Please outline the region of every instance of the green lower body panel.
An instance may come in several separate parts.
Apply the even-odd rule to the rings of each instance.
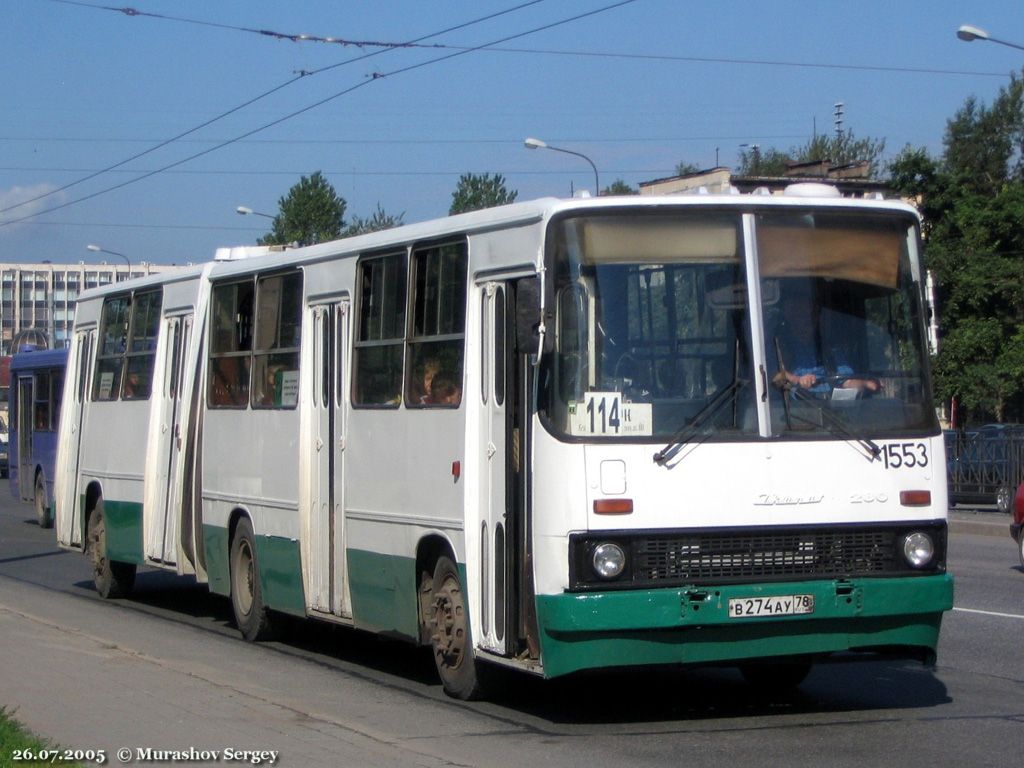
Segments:
[[[143,507],[141,503],[105,499],[103,505],[106,533],[106,546],[108,558],[113,561],[140,564],[144,563],[143,544]]]
[[[263,599],[266,605],[273,610],[305,617],[306,611],[302,575],[300,546],[298,541],[281,537],[255,536],[256,556]],[[230,537],[226,528],[204,524],[203,531],[209,590],[218,594],[230,595],[231,589],[230,570]]]
[[[419,637],[416,572],[415,562],[413,558],[378,553],[350,548],[347,552],[353,619],[355,625],[362,629],[407,638],[415,639]]]
[[[205,567],[207,572],[208,586],[211,592],[229,597],[231,588],[230,583],[230,541],[228,528],[204,524],[202,528],[203,538],[203,552],[205,556]]]
[[[553,677],[588,668],[653,664],[694,664],[738,661],[778,656],[827,654],[835,652],[881,649],[927,658],[934,657],[943,612],[953,607],[953,580],[948,574],[932,576],[740,585],[537,596],[537,605],[544,676]],[[813,613],[752,618],[731,616],[730,600],[751,600],[794,595],[811,596]]]

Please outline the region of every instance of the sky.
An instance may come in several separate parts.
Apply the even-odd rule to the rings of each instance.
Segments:
[[[946,123],[970,96],[989,104],[1024,63],[1024,51],[990,42],[962,42],[954,33],[968,23],[1005,42],[1024,43],[1024,5],[1017,0],[972,3],[862,0],[858,3],[644,0],[107,0],[0,0],[0,116],[0,262],[91,263],[109,257],[85,250],[92,243],[138,262],[177,264],[208,261],[219,246],[252,244],[269,229],[270,219],[236,214],[237,205],[271,215],[299,177],[320,170],[347,203],[347,216],[369,217],[379,207],[409,223],[445,216],[461,173],[500,173],[521,201],[594,187],[594,172],[584,159],[522,144],[528,136],[590,157],[604,187],[619,179],[632,184],[673,175],[678,162],[735,167],[743,144],[786,150],[834,128],[834,104],[843,102],[843,128],[862,138],[885,139],[887,160],[908,144],[940,154]]]

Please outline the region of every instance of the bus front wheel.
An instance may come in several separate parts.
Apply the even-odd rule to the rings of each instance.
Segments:
[[[477,699],[482,692],[472,645],[464,594],[456,566],[448,556],[440,556],[434,570],[428,623],[435,664],[446,693],[455,698],[466,700]]]
[[[36,474],[34,493],[34,503],[39,526],[42,528],[51,528],[53,524],[53,518],[50,507],[47,501],[45,483],[41,472]]]
[[[268,639],[271,635],[271,622],[268,609],[263,601],[255,543],[255,538],[250,520],[244,516],[238,521],[232,541],[230,560],[231,586],[231,599],[236,625],[246,640],[252,642]]]
[[[91,562],[95,587],[100,596],[106,599],[125,597],[132,591],[136,574],[136,564],[111,561],[107,553],[107,545],[106,524],[102,499],[99,499],[89,518],[87,537],[87,549]]]

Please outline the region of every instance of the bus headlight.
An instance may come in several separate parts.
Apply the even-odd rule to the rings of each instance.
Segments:
[[[932,562],[935,552],[934,544],[931,536],[926,533],[918,531],[906,535],[903,540],[903,552],[906,562],[914,568],[923,568]]]
[[[602,543],[595,547],[593,551],[592,563],[595,573],[601,578],[607,580],[617,578],[625,569],[626,557],[624,551],[617,543]]]

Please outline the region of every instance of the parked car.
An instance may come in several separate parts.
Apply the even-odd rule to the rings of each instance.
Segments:
[[[1017,544],[1018,552],[1022,568],[1024,565],[1024,484],[1021,484],[1017,489],[1014,500],[1013,509],[1013,520],[1010,527],[1010,532],[1012,537]]]
[[[947,463],[950,504],[996,505],[1000,511],[1009,513],[1013,504],[1015,491],[1024,479],[1024,424],[987,424],[973,431],[946,432]]]

